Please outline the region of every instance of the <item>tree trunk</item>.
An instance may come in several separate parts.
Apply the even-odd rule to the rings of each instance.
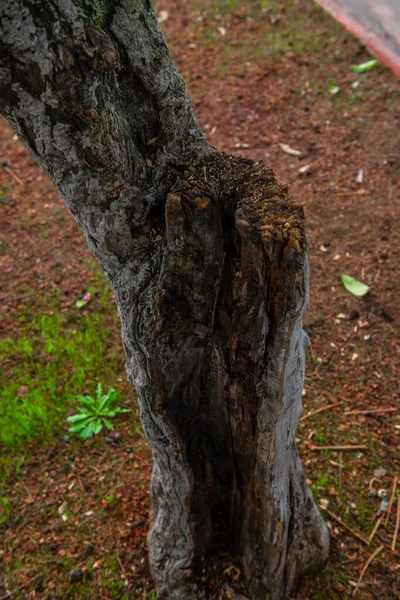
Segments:
[[[128,376],[137,391],[143,426],[153,452],[151,527],[148,540],[151,572],[162,593],[176,600],[196,600],[196,575],[212,543],[233,553],[241,562],[251,600],[286,599],[302,575],[324,563],[329,543],[326,528],[306,484],[294,439],[301,411],[306,336],[300,324],[308,300],[308,258],[302,210],[290,201],[287,186],[279,185],[272,171],[249,160],[220,154],[206,142],[196,122],[181,79],[169,57],[166,45],[150,5],[146,0],[53,1],[4,0],[0,8],[0,110],[58,188],[111,282],[120,315]]]

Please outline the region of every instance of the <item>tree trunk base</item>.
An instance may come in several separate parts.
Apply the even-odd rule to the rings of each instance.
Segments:
[[[0,4],[1,67],[0,72],[0,110],[55,183],[112,283],[120,315],[129,378],[137,390],[143,426],[153,451],[152,502],[152,525],[148,540],[151,571],[161,590],[176,600],[196,598],[194,582],[211,545],[230,551],[241,564],[251,600],[286,599],[299,577],[327,559],[328,533],[307,487],[295,445],[295,434],[301,412],[306,337],[300,324],[308,299],[308,260],[302,210],[291,202],[287,186],[280,185],[272,171],[249,160],[222,155],[208,145],[195,119],[181,79],[169,57],[165,41],[150,2],[104,2],[3,0]]]
[[[128,373],[138,392],[144,428],[153,450],[152,503],[152,524],[148,540],[151,571],[162,592],[175,600],[196,600],[194,581],[211,544],[230,549],[241,564],[251,600],[286,599],[304,574],[319,567],[328,558],[329,534],[306,483],[295,443],[295,435],[302,409],[301,400],[304,378],[305,349],[309,341],[300,324],[308,302],[308,257],[302,209],[291,202],[287,186],[279,185],[273,172],[261,164],[213,152],[191,168],[167,197],[163,213],[158,219],[159,260],[154,284],[141,295],[133,312],[123,315],[125,344],[128,358]]]

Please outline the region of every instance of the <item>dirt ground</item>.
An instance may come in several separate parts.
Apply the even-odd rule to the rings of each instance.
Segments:
[[[185,79],[201,126],[212,144],[229,153],[242,154],[272,166],[281,180],[290,183],[293,197],[305,208],[311,267],[311,303],[304,325],[313,343],[308,358],[303,417],[298,430],[298,443],[307,477],[331,531],[331,560],[321,572],[304,580],[296,600],[356,598],[392,600],[400,596],[400,533],[396,537],[396,521],[400,514],[400,441],[399,390],[400,354],[399,314],[400,202],[400,82],[383,66],[358,76],[348,68],[371,58],[362,46],[310,0],[257,2],[164,0],[157,4],[172,56]],[[148,493],[151,459],[145,440],[121,419],[115,432],[83,443],[59,438],[43,446],[38,439],[26,448],[24,461],[14,454],[15,470],[0,481],[1,495],[12,507],[9,518],[0,521],[0,598],[123,599],[156,598],[146,564]],[[93,263],[77,228],[49,181],[5,124],[1,122],[0,221],[2,338],[17,335],[21,311],[34,310],[41,294],[58,293],[62,307],[70,307],[92,276]],[[240,576],[225,556],[205,576],[205,598],[234,598],[232,589],[240,590]],[[361,299],[350,294],[341,283],[340,273],[349,274],[370,286],[370,292]]]

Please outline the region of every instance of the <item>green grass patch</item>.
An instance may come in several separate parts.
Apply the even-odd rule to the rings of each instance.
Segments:
[[[0,340],[0,361],[4,368],[0,375],[0,444],[10,449],[16,449],[24,443],[35,439],[48,440],[66,430],[65,417],[72,412],[78,403],[78,394],[94,394],[98,381],[109,387],[121,387],[120,381],[124,379],[122,351],[115,339],[119,332],[119,324],[114,304],[111,298],[108,283],[102,275],[98,275],[95,285],[90,289],[92,300],[83,312],[77,309],[61,310],[60,301],[56,298],[48,299],[26,311],[20,318],[20,327],[15,337]]]
[[[0,496],[0,526],[4,524],[8,521],[10,514],[11,514],[12,506],[11,502],[8,497],[4,496]]]

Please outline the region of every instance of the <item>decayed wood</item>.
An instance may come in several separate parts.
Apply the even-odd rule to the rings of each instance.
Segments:
[[[301,319],[307,303],[308,262],[301,210],[290,202],[287,188],[278,184],[272,171],[247,160],[215,154],[209,156],[189,171],[168,196],[166,204],[166,253],[154,298],[155,324],[145,344],[156,380],[155,401],[158,406],[145,411],[155,419],[161,412],[172,430],[168,432],[168,448],[174,444],[169,463],[179,455],[186,477],[185,488],[180,491],[185,517],[171,526],[175,533],[182,529],[173,546],[178,550],[181,570],[191,568],[198,549],[202,555],[210,543],[213,530],[217,530],[221,539],[228,539],[241,557],[252,598],[284,598],[293,587],[299,576],[325,559],[328,545],[326,529],[306,485],[294,441],[301,408],[306,337],[301,327]],[[172,505],[175,501],[175,486],[170,487],[170,474],[165,467],[165,440],[154,454],[155,472],[153,494],[156,515],[149,544],[158,551],[150,554],[155,572],[165,568],[165,577],[174,577],[175,558],[171,558],[170,532],[165,529],[166,520],[171,523]],[[169,591],[176,585],[172,583],[165,589]]]
[[[149,554],[152,573],[161,591],[176,600],[196,600],[196,573],[211,544],[234,553],[242,563],[251,599],[286,599],[302,575],[327,560],[328,532],[307,486],[295,444],[295,434],[300,416],[307,338],[300,323],[308,301],[308,258],[302,210],[291,202],[287,187],[279,184],[271,170],[249,160],[222,155],[208,145],[195,120],[182,81],[171,60],[149,2],[120,0],[92,4],[68,0],[34,3],[27,0],[4,0],[0,7],[0,110],[57,186],[111,282],[116,297],[126,355],[128,377],[137,390],[143,427],[153,451],[152,508]]]

